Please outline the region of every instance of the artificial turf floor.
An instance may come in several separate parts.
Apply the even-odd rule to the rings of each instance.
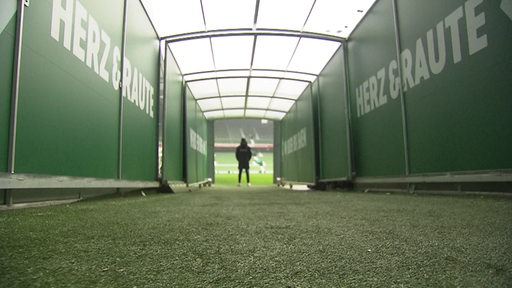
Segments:
[[[512,198],[494,198],[334,192],[296,191],[268,186],[239,187],[217,186],[173,194],[148,193],[145,198],[138,194],[89,200],[66,205],[0,211],[0,287],[512,287]]]

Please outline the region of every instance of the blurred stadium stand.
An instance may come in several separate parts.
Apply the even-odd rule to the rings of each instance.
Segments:
[[[250,147],[258,149],[271,150],[273,149],[273,122],[268,120],[265,124],[261,119],[231,119],[227,120],[216,120],[214,123],[215,145],[215,150],[220,151],[227,150],[232,151],[235,147],[239,145],[241,138],[246,138]]]

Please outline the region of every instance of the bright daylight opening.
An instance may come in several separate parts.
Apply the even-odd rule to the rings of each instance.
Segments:
[[[251,184],[272,184],[274,172],[274,148],[273,121],[253,119],[225,119],[223,120],[215,120],[214,125],[215,136],[214,153],[215,184],[235,184],[238,179],[238,163],[235,154],[236,147],[240,144],[241,138],[245,138],[252,151],[252,157],[249,164],[250,180]],[[244,174],[241,181],[245,183],[245,176]]]

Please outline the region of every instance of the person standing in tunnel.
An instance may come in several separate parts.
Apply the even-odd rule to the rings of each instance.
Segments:
[[[242,138],[239,146],[237,146],[236,151],[236,158],[238,162],[238,167],[239,171],[238,176],[238,186],[240,186],[241,180],[242,170],[246,169],[245,170],[246,174],[247,186],[250,186],[249,166],[249,162],[252,156],[252,152],[250,148],[247,143],[246,139]]]

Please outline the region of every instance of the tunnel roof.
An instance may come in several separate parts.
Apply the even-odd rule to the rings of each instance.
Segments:
[[[161,40],[163,40],[174,56],[186,83],[207,119],[242,118],[263,118],[273,120],[281,120],[308,86],[318,75],[376,0],[174,0],[141,0]]]

